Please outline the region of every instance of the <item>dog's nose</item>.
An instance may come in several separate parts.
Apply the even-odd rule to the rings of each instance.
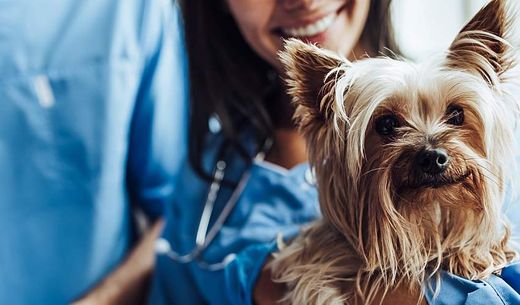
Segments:
[[[416,166],[423,172],[429,174],[439,174],[445,171],[448,166],[449,162],[449,157],[445,150],[441,149],[434,149],[426,148],[421,151],[417,156],[416,162]]]

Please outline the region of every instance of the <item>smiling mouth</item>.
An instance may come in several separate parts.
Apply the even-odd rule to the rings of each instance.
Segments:
[[[307,38],[317,36],[326,32],[332,25],[342,10],[345,9],[346,5],[333,12],[311,23],[299,26],[291,27],[282,27],[278,29],[280,35],[285,38],[295,37],[296,38]]]
[[[315,36],[324,32],[331,26],[336,18],[337,14],[336,13],[332,13],[315,22],[304,26],[296,27],[292,27],[282,28],[281,30],[284,36],[299,37],[306,37]]]

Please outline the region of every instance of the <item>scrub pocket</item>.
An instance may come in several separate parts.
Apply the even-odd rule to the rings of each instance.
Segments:
[[[131,66],[122,62],[110,63],[102,61],[93,61],[79,65],[58,69],[14,75],[3,75],[0,79],[0,159],[3,167],[0,173],[0,185],[9,185],[9,180],[14,179],[19,187],[30,189],[38,185],[38,181],[45,185],[58,188],[71,187],[79,183],[85,185],[85,189],[74,189],[88,197],[88,183],[96,183],[103,163],[117,154],[121,155],[126,153],[128,127],[136,92],[124,91],[125,87],[133,83],[137,84],[137,71],[133,71]],[[3,193],[8,204],[14,204],[15,200],[25,202],[43,202],[42,198],[30,198],[33,192],[10,194],[10,189]],[[105,148],[110,146],[110,153],[105,155]],[[0,209],[11,209],[4,204]],[[62,189],[54,191],[67,191]]]

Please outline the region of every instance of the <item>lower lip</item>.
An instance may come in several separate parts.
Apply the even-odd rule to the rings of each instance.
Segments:
[[[313,36],[301,37],[296,37],[307,43],[312,44],[322,44],[326,39],[328,30],[331,28],[329,26],[329,29],[328,29],[321,33],[317,34]]]

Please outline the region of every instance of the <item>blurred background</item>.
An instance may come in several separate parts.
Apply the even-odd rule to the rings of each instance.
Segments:
[[[404,54],[410,58],[416,60],[423,59],[436,52],[442,51],[446,49],[464,24],[488,1],[484,0],[393,0],[392,10],[395,27],[396,38]]]

